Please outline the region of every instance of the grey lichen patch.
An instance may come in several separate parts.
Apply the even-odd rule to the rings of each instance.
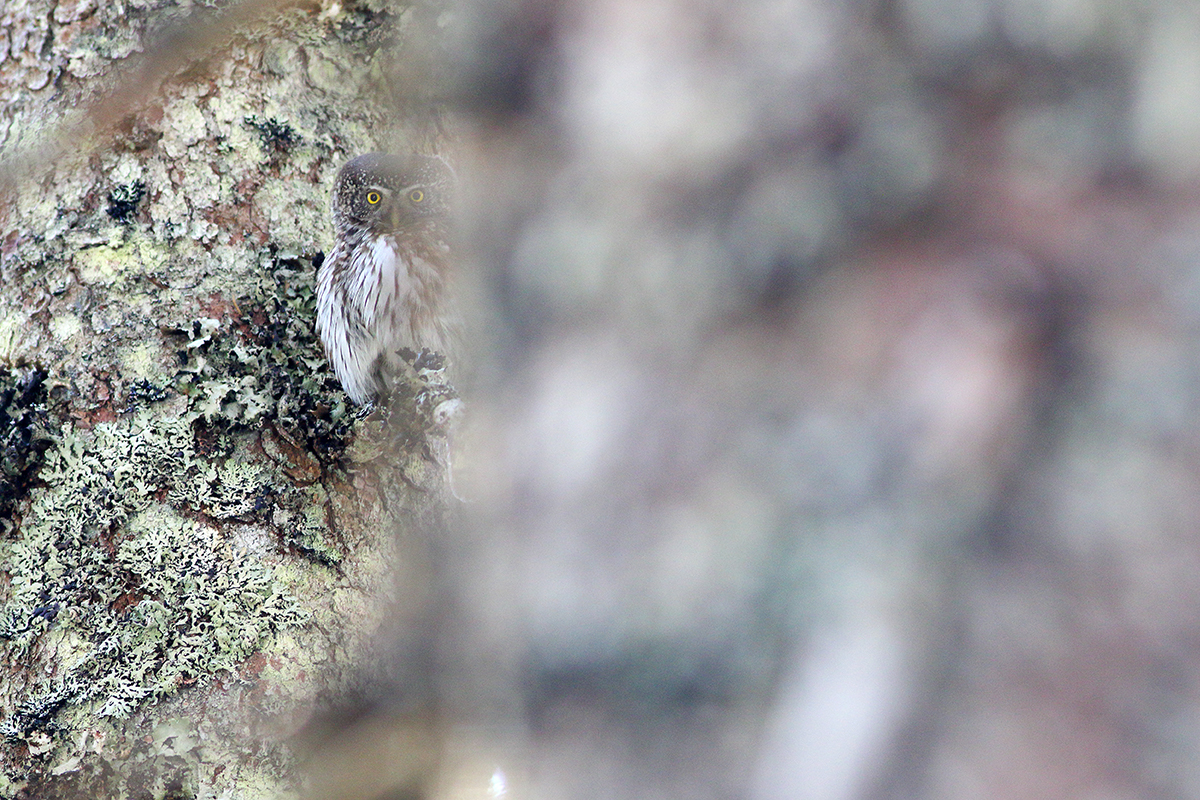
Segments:
[[[184,364],[180,372],[179,388],[187,397],[198,420],[218,434],[260,431],[268,424],[289,448],[317,458],[325,466],[338,466],[351,435],[352,419],[346,398],[329,369],[311,323],[315,317],[314,268],[310,259],[288,254],[276,254],[271,265],[268,293],[237,299],[235,316],[209,317],[194,320],[188,329],[177,331],[183,345],[178,352]]]
[[[205,116],[197,105],[197,99],[194,94],[189,97],[186,93],[181,100],[168,106],[164,113],[163,123],[165,132],[161,142],[166,154],[172,158],[183,158],[188,147],[199,142],[205,137],[207,130]]]
[[[218,467],[216,481],[211,484],[210,505],[210,514],[217,519],[235,519],[250,520],[269,506],[276,478],[263,463],[239,457],[231,457]]]
[[[360,83],[362,79],[362,74],[347,76],[339,69],[339,65],[322,56],[318,52],[314,52],[309,55],[307,67],[307,75],[314,87],[325,93],[337,93],[348,77],[352,82]]]
[[[328,495],[319,484],[312,487],[294,490],[281,497],[273,513],[272,523],[281,533],[286,544],[303,555],[325,565],[335,566],[341,563],[345,557],[343,545],[337,538],[328,521]]]
[[[236,464],[213,466],[197,454],[190,426],[182,419],[140,412],[131,419],[98,425],[89,431],[67,431],[56,449],[49,451],[40,477],[46,488],[36,490],[19,535],[0,542],[0,558],[10,577],[0,610],[0,652],[6,664],[24,663],[33,654],[53,646],[58,666],[52,677],[36,676],[31,683],[0,685],[0,708],[10,709],[0,722],[0,732],[10,741],[34,742],[31,737],[57,733],[55,718],[63,706],[82,707],[93,717],[125,717],[146,698],[166,696],[183,685],[204,681],[221,671],[234,669],[279,629],[301,623],[306,616],[299,603],[274,577],[274,567],[239,550],[214,526],[181,512],[190,507],[214,517],[235,517],[253,507],[265,484],[264,470]]]
[[[28,316],[22,310],[0,315],[0,367],[7,369],[30,360],[29,356],[41,339],[40,330],[28,325]]]

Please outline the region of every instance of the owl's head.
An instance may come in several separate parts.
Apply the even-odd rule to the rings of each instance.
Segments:
[[[379,153],[370,153],[351,159],[340,170],[335,183],[332,201],[333,216],[338,233],[344,233],[351,228],[365,229],[375,234],[391,234],[413,229],[422,221],[447,216],[454,180],[452,171],[444,161],[435,157],[416,155],[401,156]]]

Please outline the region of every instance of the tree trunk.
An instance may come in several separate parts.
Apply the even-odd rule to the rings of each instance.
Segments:
[[[389,518],[423,519],[437,513],[442,477],[425,438],[427,379],[413,376],[402,449],[378,432],[384,412],[357,417],[326,365],[313,331],[315,267],[332,242],[327,196],[340,163],[364,151],[426,149],[433,143],[417,125],[402,129],[373,92],[413,12],[380,4],[274,9],[254,21],[216,12],[176,3],[15,0],[0,11],[0,134],[8,191],[0,228],[0,379],[5,447],[0,587],[0,729],[0,796],[272,796],[295,787],[291,755],[280,742],[304,721],[314,698],[349,682],[364,642],[384,619],[396,547]],[[402,588],[411,597],[421,593],[419,573]]]

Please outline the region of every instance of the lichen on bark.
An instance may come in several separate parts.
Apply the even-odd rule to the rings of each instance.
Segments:
[[[96,111],[124,79],[122,69],[190,13],[190,3],[161,0],[100,4],[86,0],[23,0],[0,10],[0,170],[6,182],[0,205],[0,431],[7,449],[0,467],[0,662],[0,796],[195,796],[237,788],[240,797],[274,797],[296,788],[285,735],[303,720],[314,697],[340,682],[383,615],[376,591],[387,582],[392,517],[438,501],[440,474],[426,442],[433,411],[415,400],[449,392],[440,374],[416,371],[407,377],[413,408],[406,436],[380,431],[382,417],[355,414],[327,368],[312,329],[315,267],[331,240],[326,193],[341,162],[361,152],[429,146],[376,99],[381,74],[404,38],[406,6],[373,2],[285,9],[234,32],[117,113],[110,129],[96,124]],[[398,464],[398,480],[379,477]]]

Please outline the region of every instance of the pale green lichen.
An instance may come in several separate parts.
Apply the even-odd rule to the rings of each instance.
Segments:
[[[272,521],[282,533],[286,542],[304,555],[326,565],[338,565],[343,559],[342,547],[327,522],[326,511],[329,499],[324,489],[318,484],[304,489],[296,489],[280,497]]]
[[[179,332],[187,339],[181,351],[188,362],[180,369],[178,387],[188,398],[196,417],[219,430],[259,430],[266,421],[289,432],[289,439],[307,446],[325,463],[337,462],[350,434],[350,417],[345,396],[333,379],[312,326],[315,316],[314,271],[309,260],[279,255],[271,268],[271,278],[263,299],[242,298],[238,303],[243,313],[236,330],[233,321],[209,317],[194,320],[188,329]]]
[[[82,322],[79,317],[73,314],[64,313],[57,316],[51,321],[50,328],[55,337],[61,341],[69,341],[80,335],[82,328]]]
[[[129,420],[99,425],[89,431],[68,431],[56,449],[48,453],[41,475],[45,488],[35,491],[20,537],[0,542],[0,562],[7,564],[11,583],[0,609],[0,650],[11,664],[50,634],[58,643],[58,673],[0,704],[13,710],[0,722],[0,732],[11,738],[53,728],[53,716],[63,704],[87,704],[98,717],[127,715],[147,697],[159,697],[238,665],[261,647],[277,628],[301,623],[307,614],[275,578],[273,567],[235,547],[216,527],[183,515],[171,501],[214,518],[235,518],[252,512],[270,478],[262,466],[236,461],[213,465],[198,454],[188,422],[141,412]]]
[[[207,498],[211,515],[218,519],[230,519],[245,518],[263,509],[267,504],[273,477],[262,463],[235,458],[231,458],[217,468],[217,480],[210,484],[211,490]]]
[[[144,235],[130,233],[119,226],[114,226],[108,231],[111,235],[107,243],[77,250],[73,258],[80,280],[89,285],[109,285],[131,276],[157,272],[166,265],[171,255],[170,248],[154,244]]]
[[[169,157],[177,159],[183,157],[187,147],[201,141],[206,135],[207,124],[204,115],[198,105],[198,100],[193,90],[183,93],[182,98],[187,101],[171,104],[164,111],[163,127],[165,131],[161,143]]]
[[[146,380],[160,375],[162,371],[158,361],[162,348],[160,344],[155,343],[139,343],[120,349],[120,362],[123,373],[133,378]]]
[[[329,652],[313,627],[296,626],[281,646],[276,634],[299,620],[301,602],[322,620],[322,631],[339,631],[339,608],[360,610],[364,584],[340,585],[341,576],[383,569],[353,523],[335,530],[358,509],[341,497],[352,414],[314,339],[311,255],[332,242],[327,193],[339,166],[352,155],[388,147],[405,149],[391,114],[351,79],[329,82],[330,67],[357,76],[397,19],[356,8],[318,16],[296,8],[265,30],[236,37],[228,59],[213,58],[211,74],[179,76],[154,96],[151,113],[132,113],[98,149],[80,140],[32,190],[18,192],[3,234],[8,291],[0,301],[0,365],[43,363],[58,397],[49,413],[53,449],[19,464],[0,554],[0,658],[12,667],[13,678],[0,686],[0,728],[13,741],[0,751],[0,798],[23,790],[30,796],[114,796],[67,786],[139,786],[146,797],[222,796],[234,771],[241,798],[277,796],[280,770],[246,771],[246,753],[231,741],[218,757],[231,767],[218,782],[209,757],[201,771],[187,733],[162,732],[147,719],[230,693],[176,691],[234,668],[248,681],[299,664],[311,679]],[[93,75],[107,63],[148,45],[125,17],[98,3],[93,23],[65,46],[70,74]],[[47,96],[30,97],[0,124],[6,155],[37,151],[63,121],[78,120],[84,111]],[[294,700],[295,686],[262,677],[282,703]],[[110,745],[79,744],[85,731],[105,731]],[[245,118],[256,114],[270,136],[293,131],[277,146]],[[324,91],[309,85],[306,68],[313,53]],[[76,771],[93,776],[78,785],[50,780]],[[43,19],[73,5],[49,3]],[[260,446],[271,437],[288,446]]]
[[[324,566],[341,563],[346,549],[327,520],[328,493],[320,483],[296,487],[282,471],[302,469],[310,481],[339,465],[352,426],[343,395],[332,380],[312,331],[312,268],[292,256],[275,261],[269,296],[239,301],[243,316],[201,317],[179,332],[182,365],[171,385],[141,381],[130,386],[122,418],[87,428],[63,428],[45,459],[21,526],[0,544],[0,559],[11,579],[0,599],[0,656],[15,661],[53,646],[57,666],[54,679],[35,680],[28,688],[1,687],[0,733],[27,746],[54,732],[64,717],[77,727],[100,718],[125,718],[147,702],[236,667],[268,645],[277,630],[304,620],[306,613],[287,587],[296,585],[294,569],[271,563],[280,544]],[[293,449],[272,448],[274,462],[246,445],[262,434],[266,424]]]

